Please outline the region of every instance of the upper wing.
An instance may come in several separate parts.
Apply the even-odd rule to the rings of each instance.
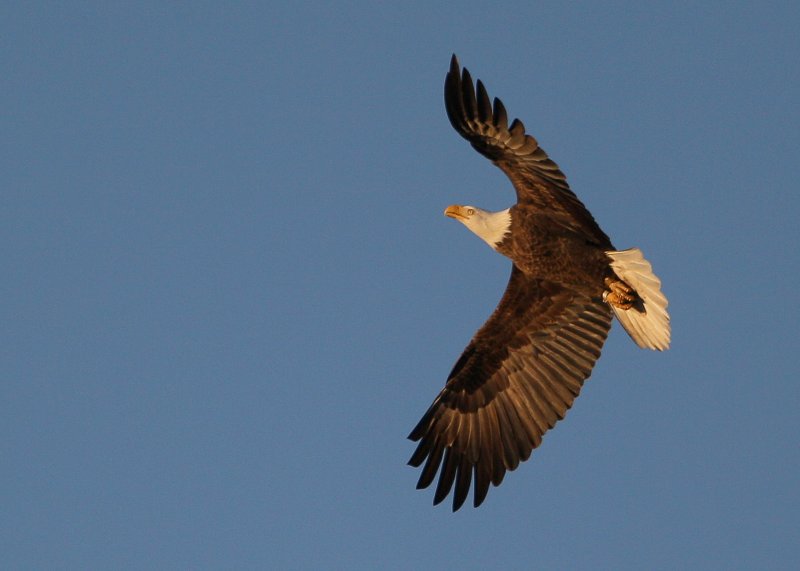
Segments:
[[[550,282],[530,279],[514,267],[504,296],[494,313],[476,334],[454,367],[444,388],[408,437],[420,443],[408,463],[416,468],[427,460],[417,485],[418,489],[429,486],[442,465],[434,500],[436,505],[447,496],[455,482],[453,510],[460,508],[467,496],[474,473],[474,506],[481,505],[491,483],[499,486],[507,470],[513,470],[541,443],[542,435],[566,414],[598,358],[610,326],[611,315],[607,305],[600,298],[591,298]]]
[[[445,83],[445,102],[447,114],[452,125],[479,152],[494,162],[510,179],[514,185],[519,203],[528,204],[549,214],[564,225],[583,234],[589,239],[602,244],[610,242],[583,204],[569,188],[564,174],[539,145],[535,138],[525,133],[525,127],[519,119],[514,119],[509,128],[506,109],[499,99],[495,97],[493,108],[488,94],[482,82],[478,80],[476,89],[470,74],[466,68],[461,72],[457,57],[453,55]]]

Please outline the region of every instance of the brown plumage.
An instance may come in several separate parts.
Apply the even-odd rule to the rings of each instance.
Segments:
[[[454,54],[445,83],[445,104],[450,123],[474,148],[502,169],[513,183],[518,202],[509,209],[510,223],[504,235],[495,242],[471,228],[513,263],[509,284],[496,310],[474,336],[449,375],[446,385],[408,437],[419,443],[408,464],[418,467],[425,463],[417,487],[426,489],[440,472],[433,503],[438,505],[454,487],[453,510],[461,508],[473,484],[475,508],[485,500],[490,484],[499,485],[507,471],[515,469],[540,444],[544,433],[566,414],[594,366],[610,328],[612,308],[604,299],[610,292],[607,283],[622,282],[610,265],[614,246],[567,184],[566,177],[516,118],[509,127],[506,110],[498,98],[492,104],[481,80],[475,88],[468,70],[461,68]],[[463,221],[475,212],[473,207],[451,207],[447,213]],[[630,302],[623,310],[646,312],[644,303],[633,309]],[[666,310],[666,300],[653,310]],[[631,299],[636,299],[637,292],[631,287]]]

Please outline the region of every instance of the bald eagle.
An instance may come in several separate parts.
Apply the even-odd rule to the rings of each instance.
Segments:
[[[495,250],[512,260],[511,277],[498,307],[477,332],[455,364],[443,388],[408,438],[419,443],[408,464],[415,467],[424,465],[416,488],[427,488],[439,473],[433,505],[441,503],[454,487],[453,512],[462,506],[474,481],[474,507],[478,507],[486,497],[490,483],[496,486],[540,445],[545,432],[565,416],[600,355],[614,314],[638,347],[665,351],[671,339],[666,299],[648,261],[637,248],[618,251],[568,185],[564,175],[517,118],[509,125],[505,106],[496,97],[492,104],[482,81],[474,82],[454,54],[445,81],[444,98],[448,118],[457,132],[508,176],[516,192],[517,204],[495,213],[474,206],[454,205],[446,208],[445,215],[462,223]]]

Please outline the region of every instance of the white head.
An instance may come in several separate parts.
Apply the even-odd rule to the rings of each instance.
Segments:
[[[470,230],[482,239],[495,250],[505,235],[510,231],[511,219],[510,209],[497,212],[490,212],[470,205],[451,205],[446,208],[444,214],[461,222]]]

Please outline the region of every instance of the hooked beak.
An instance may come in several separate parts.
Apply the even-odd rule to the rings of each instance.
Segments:
[[[463,206],[457,205],[451,205],[446,208],[444,212],[445,216],[464,222],[468,217],[464,212]]]

